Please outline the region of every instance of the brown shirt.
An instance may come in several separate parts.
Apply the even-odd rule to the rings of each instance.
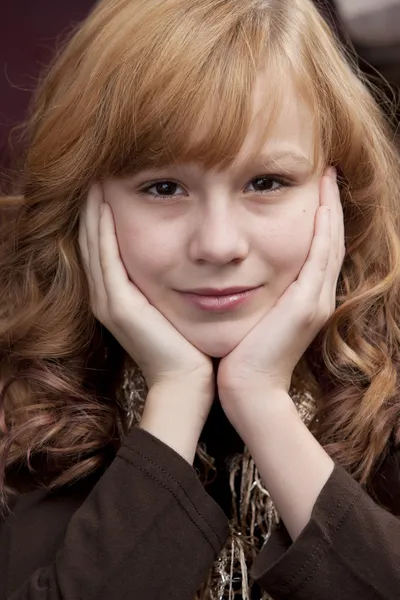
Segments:
[[[94,476],[54,493],[39,490],[20,496],[0,530],[0,600],[192,600],[228,536],[228,521],[222,509],[206,491],[193,468],[169,447],[148,433],[136,428],[127,437],[115,459],[102,476]],[[376,487],[382,500],[393,513],[377,505],[342,468],[337,466],[318,498],[310,522],[293,544],[284,528],[278,528],[255,560],[252,573],[262,587],[278,600],[394,600],[400,597],[400,522],[393,514],[400,514],[400,454],[393,454],[376,479]]]

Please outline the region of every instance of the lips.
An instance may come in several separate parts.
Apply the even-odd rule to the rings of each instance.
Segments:
[[[214,295],[203,295],[191,292],[182,294],[186,300],[204,311],[217,313],[226,312],[234,309],[249,301],[257,292],[261,288],[254,288],[252,289],[248,289],[244,291],[233,293],[215,295],[215,290],[213,290]]]
[[[250,291],[260,286],[235,286],[227,288],[199,288],[192,290],[187,290],[183,292],[186,293],[202,296],[209,296],[207,297],[216,296],[226,296],[245,292]]]

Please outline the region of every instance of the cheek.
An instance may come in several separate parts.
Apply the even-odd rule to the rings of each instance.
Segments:
[[[126,215],[121,220],[115,215],[117,236],[121,257],[130,278],[141,290],[148,297],[154,299],[160,294],[161,282],[165,279],[165,275],[171,272],[176,262],[176,258],[179,254],[175,246],[176,237],[166,236],[164,231],[163,236],[156,226],[146,227],[143,223],[138,227],[138,219],[133,219]]]
[[[117,229],[117,234],[121,255],[128,273],[132,276],[142,273],[147,273],[150,277],[162,272],[168,267],[170,260],[170,252],[166,244],[160,244],[160,238],[149,232],[139,231],[131,227],[130,228],[128,223]],[[159,251],[162,247],[162,252]]]
[[[263,253],[265,260],[273,272],[274,277],[280,280],[294,279],[298,274],[302,267],[308,255],[313,237],[316,207],[302,209],[296,213],[283,216],[270,227],[264,239]]]
[[[112,208],[116,232],[121,258],[131,279],[141,287],[144,282],[146,288],[164,272],[170,267],[175,251],[173,246],[174,239],[166,235],[168,231],[157,226],[157,222],[149,217],[148,211],[143,210],[140,205],[133,206],[131,191],[126,189],[123,183],[113,180],[105,183],[104,188],[105,198]]]

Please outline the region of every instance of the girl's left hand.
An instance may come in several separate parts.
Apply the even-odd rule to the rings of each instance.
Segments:
[[[283,391],[288,393],[294,368],[310,344],[334,312],[336,305],[336,293],[337,283],[345,253],[343,214],[336,177],[336,171],[330,167],[324,174],[321,184],[321,202],[316,214],[314,236],[307,259],[298,277],[287,289],[274,306],[247,335],[234,350],[220,361],[217,377],[217,382],[220,400],[225,412],[235,411],[237,404],[248,404],[250,398],[255,396],[265,398],[270,392]]]

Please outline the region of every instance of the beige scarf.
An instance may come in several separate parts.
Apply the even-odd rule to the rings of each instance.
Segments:
[[[245,447],[243,453],[234,456],[230,465],[230,486],[232,498],[232,516],[230,522],[230,534],[218,558],[212,567],[206,581],[198,592],[194,600],[233,600],[238,597],[244,600],[251,600],[251,588],[253,584],[249,575],[249,569],[256,555],[268,541],[274,528],[280,521],[272,501],[260,478],[258,471],[247,449]],[[118,400],[126,409],[130,425],[133,426],[140,421],[147,393],[146,383],[139,369],[128,357],[125,366],[122,384],[118,392]],[[303,421],[307,426],[315,413],[315,401],[309,392],[301,389],[299,385],[289,391]],[[204,446],[200,442],[197,449],[197,455],[203,467],[199,477],[205,487],[215,473],[214,458],[208,455]],[[240,473],[240,498],[235,489],[235,476]],[[262,597],[263,600],[273,600],[265,592]]]

